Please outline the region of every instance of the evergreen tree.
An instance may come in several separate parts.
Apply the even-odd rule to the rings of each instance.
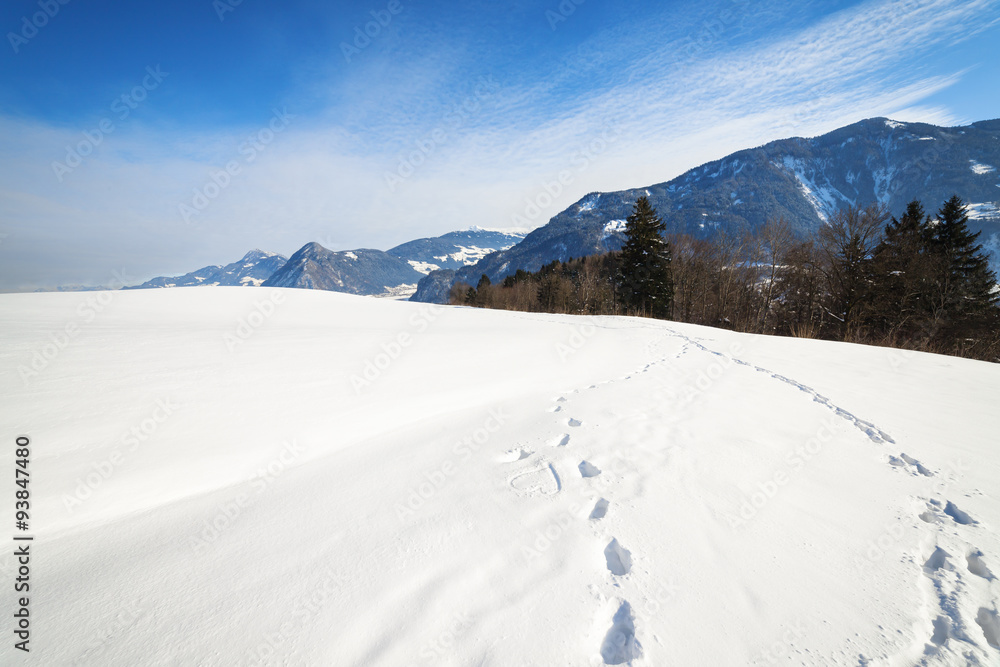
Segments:
[[[854,206],[837,211],[830,219],[827,225],[820,229],[819,236],[825,259],[824,271],[826,275],[830,306],[830,314],[839,322],[840,338],[844,340],[853,340],[861,336],[861,328],[871,310],[872,258],[879,241],[882,227],[889,216],[882,205],[872,205],[862,209]]]
[[[874,252],[872,296],[873,300],[872,324],[881,335],[908,341],[918,338],[924,339],[929,336],[928,322],[930,318],[931,290],[934,260],[929,249],[931,230],[929,219],[920,201],[914,200],[908,204],[905,212],[899,219],[893,218],[885,228],[883,239]]]
[[[644,195],[636,201],[632,214],[627,219],[624,232],[626,240],[621,250],[618,281],[619,301],[626,309],[635,312],[642,312],[656,318],[670,318],[672,313],[673,288],[670,245],[664,239],[665,225]]]
[[[968,228],[967,208],[962,200],[956,195],[948,200],[938,212],[938,221],[931,229],[931,248],[936,260],[935,320],[940,324],[956,330],[975,328],[986,320],[994,319],[998,295],[993,291],[996,284],[996,275],[990,270],[987,257],[982,251],[982,245],[976,243],[981,232],[972,233]]]

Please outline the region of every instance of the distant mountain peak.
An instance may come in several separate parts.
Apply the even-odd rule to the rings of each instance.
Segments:
[[[800,238],[812,234],[844,207],[882,203],[898,216],[912,199],[920,199],[930,212],[955,193],[970,205],[970,227],[983,232],[981,239],[995,268],[1000,268],[1000,120],[983,121],[960,127],[945,127],[880,117],[866,119],[813,138],[793,137],[742,150],[691,169],[670,181],[616,192],[591,192],[565,209],[512,248],[487,255],[473,265],[429,274],[420,284],[412,300],[444,302],[454,282],[474,284],[484,274],[495,283],[521,269],[533,272],[551,261],[596,254],[619,248],[623,238],[618,221],[626,220],[638,196],[647,196],[672,233],[688,234],[696,238],[710,238],[722,230],[755,229],[771,218],[786,218]]]
[[[187,274],[175,277],[163,276],[154,278],[140,285],[123,289],[141,289],[192,286],[256,286],[261,284],[286,262],[286,258],[279,254],[255,249],[246,253],[240,260],[224,266],[218,265],[207,266]]]
[[[303,253],[314,254],[318,253],[331,252],[326,248],[316,241],[307,243],[294,253],[293,256],[298,255]]]
[[[309,242],[294,253],[290,259],[262,285],[266,286],[326,290],[361,295],[379,295],[408,286],[411,291],[422,276],[403,260],[379,250],[367,249],[332,251],[315,242]]]
[[[500,228],[490,228],[473,225],[468,227],[456,230],[458,232],[484,232],[504,234],[515,236],[523,236],[530,232],[531,230],[527,228],[518,227]]]

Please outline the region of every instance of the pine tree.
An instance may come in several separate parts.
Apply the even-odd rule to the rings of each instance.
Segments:
[[[885,228],[882,241],[875,250],[873,259],[872,312],[871,324],[884,336],[911,342],[914,338],[927,339],[931,334],[928,324],[930,319],[931,289],[934,261],[929,248],[931,232],[930,219],[919,200],[908,203],[905,213],[899,219],[893,218]]]
[[[956,195],[948,200],[938,212],[938,221],[931,229],[931,248],[937,263],[934,307],[936,320],[942,327],[946,325],[956,333],[974,328],[995,317],[995,309],[998,303],[998,295],[993,291],[997,280],[995,274],[990,270],[988,260],[981,245],[976,243],[981,232],[972,233],[968,228],[967,208],[962,200]]]
[[[632,214],[627,219],[624,232],[626,240],[621,250],[618,281],[619,301],[627,310],[642,313],[659,318],[670,318],[672,313],[673,288],[670,245],[664,239],[665,225],[644,195],[636,201]]]
[[[874,204],[863,209],[853,206],[836,212],[825,226],[820,229],[819,236],[825,259],[824,271],[826,275],[830,304],[830,313],[839,323],[841,340],[853,340],[861,336],[862,325],[869,315],[871,307],[872,268],[872,257],[879,242],[882,228],[889,216],[883,206]]]

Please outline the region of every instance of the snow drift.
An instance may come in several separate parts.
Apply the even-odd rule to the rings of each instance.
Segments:
[[[827,342],[742,335],[689,325],[638,319],[535,315],[377,300],[325,292],[220,287],[110,293],[0,295],[1,422],[5,520],[13,521],[14,437],[27,434],[32,441],[32,652],[12,648],[12,592],[4,596],[7,638],[0,650],[3,665],[637,665],[997,665],[1000,591],[1000,447],[1000,366],[961,359]],[[10,583],[16,570],[10,538],[0,541],[0,576]]]

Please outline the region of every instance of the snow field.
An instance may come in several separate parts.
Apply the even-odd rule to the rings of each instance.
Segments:
[[[34,527],[33,651],[29,661],[8,643],[0,647],[2,664],[661,665],[778,664],[997,665],[1000,547],[998,367],[980,362],[827,342],[740,335],[691,325],[626,318],[585,318],[438,307],[314,291],[183,288],[116,294],[94,317],[80,315],[80,294],[0,295],[0,422],[3,433],[31,435]],[[6,579],[13,547],[0,540],[0,572]],[[79,327],[62,348],[51,342],[69,323]],[[1,448],[0,469],[11,470],[12,453]],[[46,364],[26,375],[37,352]]]

